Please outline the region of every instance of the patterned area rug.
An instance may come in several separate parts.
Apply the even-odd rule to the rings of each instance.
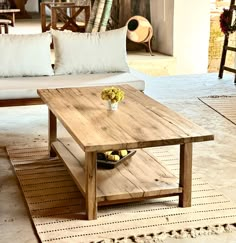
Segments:
[[[98,211],[98,219],[91,221],[84,220],[84,201],[81,195],[62,162],[58,158],[49,159],[47,155],[47,147],[19,147],[13,146],[7,148],[10,159],[20,183],[26,201],[35,227],[39,237],[42,242],[77,242],[158,242],[163,240],[168,237],[181,238],[192,237],[196,237],[200,235],[217,234],[223,232],[232,231],[236,229],[236,204],[232,202],[205,182],[195,173],[193,173],[193,184],[192,207],[188,208],[178,208],[178,197],[172,197],[160,199],[142,201],[142,202],[100,207]],[[152,148],[147,150],[153,155],[162,163],[178,175],[179,166],[177,148],[171,147]]]
[[[236,108],[235,110],[236,104],[236,96],[209,96],[207,97],[202,97],[198,99],[202,101],[202,102],[217,112],[230,121],[234,124],[236,125]]]

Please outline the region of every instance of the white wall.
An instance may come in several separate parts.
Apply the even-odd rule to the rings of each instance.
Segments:
[[[150,0],[151,16],[151,20],[154,32],[153,34],[154,36],[153,40],[152,45],[153,50],[155,50],[164,54],[171,55],[173,55],[173,33],[174,7],[174,0]]]
[[[210,31],[210,0],[176,0],[174,8],[174,32],[173,39],[174,51],[173,53],[176,58],[177,62],[177,72],[180,74],[203,73],[207,72],[208,62],[208,51]]]
[[[153,49],[159,52],[176,57],[177,62],[176,67],[177,74],[203,73],[207,72],[208,62],[208,50],[210,30],[210,0],[151,0],[151,20],[154,30],[154,34]]]
[[[28,0],[25,6],[26,11],[31,12],[39,12],[38,5],[38,0]]]

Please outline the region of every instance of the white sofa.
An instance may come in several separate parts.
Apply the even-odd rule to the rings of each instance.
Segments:
[[[0,78],[0,106],[9,106],[24,105],[41,104],[39,97],[37,93],[37,89],[48,88],[62,88],[77,87],[100,86],[106,86],[128,84],[141,91],[145,90],[145,82],[136,78],[135,76],[130,73],[126,72],[127,73],[110,73],[88,74],[67,75],[63,75],[28,77],[18,77]]]
[[[92,86],[107,86],[129,84],[138,90],[143,91],[145,87],[145,82],[138,79],[130,73],[126,58],[126,34],[127,30],[125,27],[118,30],[109,31],[101,33],[79,33],[56,31],[34,35],[19,36],[15,35],[0,35],[0,48],[1,52],[0,59],[0,106],[30,105],[42,103],[37,93],[37,89],[48,88],[62,88]],[[50,46],[52,35],[55,52],[55,63],[53,71],[51,64],[51,55]]]

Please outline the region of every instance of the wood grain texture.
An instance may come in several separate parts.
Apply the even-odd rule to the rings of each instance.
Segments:
[[[50,21],[47,25],[46,16],[46,5],[45,3],[40,3],[40,12],[41,24],[41,28],[42,32],[44,32],[50,29],[51,25],[51,23]],[[49,9],[50,7],[51,6],[47,6]]]
[[[120,86],[125,92],[125,100],[121,102],[117,111],[107,111],[105,103],[101,98],[101,92],[104,87],[49,89],[44,89],[38,90],[38,94],[47,105],[52,112],[60,121],[81,149],[74,149],[73,152],[80,155],[72,155],[64,146],[54,143],[54,148],[59,147],[58,153],[60,157],[65,163],[78,187],[82,192],[85,198],[86,204],[86,210],[88,219],[96,219],[97,211],[97,204],[100,205],[140,200],[157,197],[174,196],[179,195],[179,205],[183,207],[191,206],[192,160],[192,142],[199,142],[213,139],[213,135],[204,129],[161,104],[128,85]],[[180,174],[179,185],[176,181],[176,178],[151,155],[140,148],[170,145],[175,145],[180,143]],[[101,151],[116,150],[121,149],[138,149],[135,155],[113,170],[97,170],[96,161],[96,154]]]
[[[42,100],[39,98],[27,98],[25,99],[14,99],[0,100],[0,107],[4,107],[19,106],[35,105],[39,105],[44,104]]]
[[[48,136],[49,134],[48,141],[48,149],[50,157],[55,157],[56,155],[56,154],[51,145],[53,145],[51,144],[57,140],[57,120],[54,114],[49,110],[48,111]]]
[[[179,187],[177,178],[151,155],[146,151],[142,150],[138,150],[135,155],[119,166],[111,170],[98,169],[96,176],[96,196],[98,205],[116,204],[116,203],[141,200],[148,198],[179,195],[183,190]],[[66,147],[58,141],[53,143],[54,148],[66,166],[73,179],[84,197],[86,197],[86,175],[84,167],[85,165],[85,154],[81,155],[81,151],[77,145],[70,145]],[[92,172],[94,173],[93,169],[96,169],[96,164],[92,168]],[[95,202],[93,198],[90,202]]]
[[[60,6],[51,6],[51,10],[52,14],[51,19],[51,25],[53,29],[57,29],[62,30],[69,29],[76,32],[84,32],[85,30],[86,25],[90,15],[90,7],[88,6],[68,5],[69,4],[64,5],[64,4]],[[83,11],[84,13],[84,18],[83,22],[77,23],[76,19]],[[59,20],[61,25],[59,28],[57,24],[58,24]],[[69,14],[67,13],[67,9],[69,10]]]
[[[86,184],[85,182],[86,188],[86,195],[85,199],[86,203],[86,212],[88,220],[92,220],[97,218],[97,199],[96,195],[97,185],[97,176],[96,174],[97,170],[96,152],[86,152],[85,155],[85,172]]]
[[[83,166],[84,162],[81,165],[81,161],[76,158],[67,150],[63,144],[57,141],[57,142],[52,143],[52,145],[57,154],[62,161],[63,161],[67,168],[75,183],[82,194],[85,198],[85,174]],[[83,157],[81,160],[84,160],[84,156]]]
[[[182,187],[183,191],[183,192],[179,197],[179,206],[182,207],[190,207],[191,205],[191,201],[192,181],[192,143],[189,143],[185,144],[181,144],[180,147],[180,177],[179,175],[180,182],[180,187]]]
[[[51,26],[54,29],[64,30],[67,29],[78,32],[84,32],[90,16],[90,6],[81,5],[76,5],[75,3],[71,2],[62,3],[58,2],[54,3],[50,2],[43,2],[40,4],[41,14],[41,24],[42,32],[49,31]],[[76,20],[80,14],[80,18],[83,11],[84,13],[84,18],[83,22],[78,23]],[[52,12],[51,13],[51,18],[49,22],[47,22],[46,9],[47,9]],[[60,25],[57,24],[60,23]]]
[[[64,89],[38,90],[38,93],[42,99],[49,107],[84,151],[88,152],[97,151],[103,151],[111,149],[130,149],[159,146],[179,144],[205,141],[213,139],[213,135],[204,129],[183,117],[128,85],[120,87],[125,91],[125,97],[124,101],[120,103],[118,111],[112,112],[107,111],[105,105],[105,101],[101,100],[100,95],[101,91],[104,87],[75,88],[69,89]]]

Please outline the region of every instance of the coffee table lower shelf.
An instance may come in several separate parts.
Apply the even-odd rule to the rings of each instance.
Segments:
[[[146,151],[142,149],[138,149],[135,155],[117,167],[111,170],[101,169],[97,169],[97,181],[96,196],[98,205],[116,204],[117,203],[141,200],[151,198],[171,196],[182,194],[182,189],[179,185],[179,181],[174,175],[155,159]],[[53,148],[64,163],[83,196],[86,197],[85,185],[86,181],[84,170],[85,156],[79,145],[76,154],[72,154],[61,142],[57,141],[52,144]]]

